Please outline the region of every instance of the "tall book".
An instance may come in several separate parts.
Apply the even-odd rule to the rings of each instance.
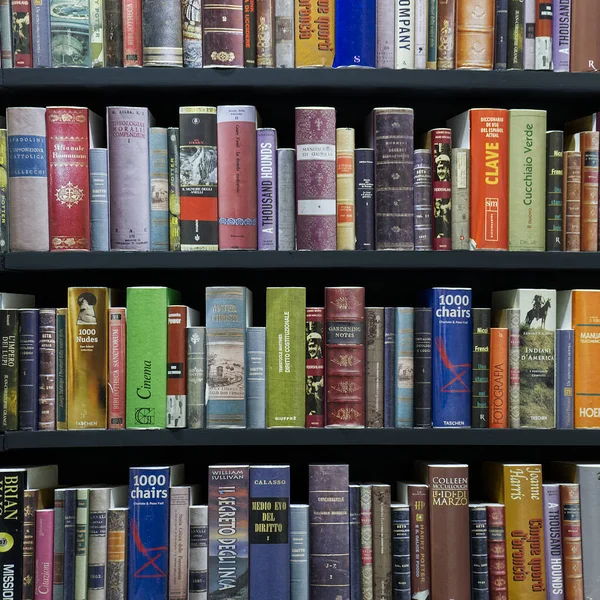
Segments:
[[[389,485],[383,484],[375,484],[371,485],[372,497],[373,549],[372,553],[373,573],[373,600],[383,600],[389,597],[389,592],[392,588],[392,546],[391,499],[391,489]]]
[[[90,6],[87,2],[79,4],[76,11],[61,10],[60,0],[50,0],[50,29],[52,49],[52,67],[91,67],[90,26]]]
[[[90,523],[89,520],[89,508],[90,488],[76,488],[76,495],[77,502],[76,509],[76,540],[75,563],[75,600],[83,600],[87,599],[88,585],[89,540]]]
[[[21,309],[19,313],[18,350],[18,370],[19,374],[18,385],[18,423],[20,431],[38,431],[38,406],[39,390],[38,386],[39,368],[39,309]]]
[[[395,2],[394,7],[394,69],[415,69],[415,2]]]
[[[13,68],[13,61],[12,34],[2,36],[1,41],[1,65],[2,69],[8,69]],[[0,27],[3,31],[12,32],[12,13],[10,3],[8,0],[3,0],[0,4]]]
[[[571,4],[571,24],[570,71],[577,72],[597,71],[600,67],[600,42],[597,37],[594,25],[600,18],[600,6],[592,1],[573,0]]]
[[[376,68],[388,68],[393,69],[395,65],[394,56],[394,23],[393,16],[395,12],[395,7],[394,0],[379,0],[376,5],[376,25],[375,29],[376,33]]]
[[[356,250],[375,250],[374,227],[375,216],[374,211],[374,153],[373,149],[355,149],[355,164],[356,174],[355,179],[356,227]]]
[[[186,357],[187,365],[187,385],[186,389],[187,401],[187,427],[192,429],[205,428],[206,384],[206,327],[191,327],[187,329],[187,353]]]
[[[126,414],[126,347],[127,339],[126,308],[108,308],[108,410],[108,429],[124,429]]]
[[[169,519],[170,523],[169,534],[168,579],[168,594],[169,600],[188,600],[190,538],[190,506],[194,501],[194,496],[197,495],[198,486],[182,486],[171,487],[169,501]]]
[[[384,308],[375,308],[367,307],[365,310],[366,332],[366,390],[365,394],[366,402],[366,416],[365,423],[368,428],[384,428],[384,422],[384,319]]]
[[[523,0],[524,18],[524,24],[525,28],[523,46],[523,70],[533,70],[535,67],[535,49],[536,27],[536,6],[537,0]]]
[[[243,14],[243,0],[225,0],[219,3],[207,2],[202,5],[203,43],[203,67],[244,67]]]
[[[249,590],[249,466],[209,466],[208,495],[209,543],[208,566],[209,598],[222,596],[242,600],[248,600]],[[223,548],[224,537],[231,548]]]
[[[92,67],[96,68],[105,66],[104,44],[104,2],[101,0],[92,0],[90,3],[90,36],[91,58]]]
[[[89,152],[90,200],[90,250],[95,251],[110,251],[109,187],[108,176],[108,153],[106,148],[91,148]]]
[[[257,49],[257,6],[255,1],[251,0],[243,0],[243,29],[243,47],[244,51],[243,60],[243,66],[249,68],[256,67]]]
[[[507,37],[507,70],[523,70],[524,68],[525,15],[524,4],[523,0],[508,0],[508,14]]]
[[[123,24],[122,11],[123,7],[122,2],[115,0],[105,0],[104,5],[104,19],[105,37],[104,41],[105,59],[105,67],[122,67],[124,58],[123,39]]]
[[[396,307],[384,307],[384,368],[383,399],[383,419],[385,428],[391,428],[395,426],[395,406],[396,384]]]
[[[275,66],[279,68],[293,68],[295,63],[294,40],[294,0],[275,0]]]
[[[475,6],[468,2],[458,2],[456,20],[456,69],[476,69],[489,70],[493,69],[494,53],[494,19],[495,9],[494,0],[487,0]]]
[[[564,599],[563,559],[562,540],[561,508],[560,501],[560,484],[543,484],[544,541],[546,564],[546,584],[547,596],[552,600]]]
[[[52,503],[52,489],[25,489],[23,495],[23,502],[24,506],[23,513],[24,518],[23,523],[23,536],[22,569],[23,585],[21,598],[24,600],[35,600],[40,591],[35,589],[36,577],[36,556],[38,552],[38,535],[36,519],[36,515],[42,510]],[[47,566],[52,565],[52,551],[47,554]],[[50,592],[50,579],[47,577],[46,589]]]
[[[505,508],[503,504],[493,504],[489,503],[486,505],[488,538],[488,569],[490,580],[490,600],[504,600],[508,597],[507,584],[507,551],[505,529]]]
[[[167,343],[168,315],[168,306],[179,303],[179,293],[167,287],[129,287],[127,291],[126,415],[126,428],[157,429],[166,428],[167,363],[168,351]],[[152,327],[148,327],[148,323],[152,323]]]
[[[64,545],[63,568],[63,595],[66,600],[73,600],[75,597],[75,564],[77,541],[76,535],[77,499],[77,488],[66,488],[64,491]]]
[[[245,384],[246,370],[245,360],[246,350],[246,328],[252,326],[252,296],[250,291],[243,287],[206,287],[206,427],[211,428],[242,428],[246,426],[246,388]]]
[[[141,67],[143,63],[143,9],[141,0],[123,0],[122,5],[123,66],[128,67]]]
[[[395,359],[394,363],[395,369],[395,428],[413,428],[414,388],[414,309],[410,307],[397,307],[395,318]]]
[[[552,38],[553,16],[553,10],[552,3],[540,0],[536,0],[535,46],[535,70],[550,70],[552,67]]]
[[[482,504],[469,504],[470,524],[471,558],[471,596],[472,600],[487,600],[489,596],[488,544],[487,519],[487,515],[486,506]]]
[[[432,187],[433,217],[432,233],[433,241],[433,250],[452,250],[452,177],[452,167],[451,163],[452,155],[452,129],[444,128],[431,130],[427,136],[427,145],[431,150],[433,181]]]
[[[309,506],[306,504],[291,504],[289,511],[290,553],[290,582],[291,592],[290,597],[294,600],[309,600],[310,596],[309,573]]]
[[[490,328],[489,380],[489,428],[508,428],[508,406],[509,395],[508,381],[509,374],[508,351],[509,333],[507,328]]]
[[[579,483],[559,484],[559,526],[561,526],[562,540],[562,567],[564,590],[564,596],[568,599],[580,599],[584,597],[582,538],[582,531]]]
[[[556,355],[555,359],[556,363],[555,368],[556,384],[556,427],[559,429],[574,429],[574,344],[575,338],[573,329],[556,329]]]
[[[473,308],[472,313],[473,339],[472,378],[472,403],[471,426],[475,428],[489,428],[489,412],[490,398],[489,394],[490,376],[490,342],[491,312],[489,308]]]
[[[362,598],[368,600],[373,600],[373,570],[372,557],[373,549],[372,540],[373,536],[372,525],[372,492],[371,485],[360,485],[360,492],[361,528],[361,568]]]
[[[456,65],[455,41],[456,29],[456,0],[443,0],[438,2],[437,13],[437,69],[443,70],[454,69]]]
[[[451,159],[451,179],[452,183],[451,196],[451,247],[455,250],[469,250],[470,228],[470,213],[469,209],[470,195],[469,185],[470,175],[470,149],[466,148],[453,148]]]
[[[361,523],[360,494],[361,486],[356,484],[351,484],[349,487],[349,513],[350,545],[350,600],[360,600],[362,597],[362,573],[361,566],[362,560],[361,537]]]
[[[257,132],[257,175],[258,195],[257,199],[258,209],[258,250],[277,250],[277,140],[277,131],[272,128],[259,128]]]
[[[0,344],[2,373],[0,373],[1,381],[1,419],[2,429],[6,431],[18,431],[19,406],[18,408],[19,389],[19,309],[2,309],[0,313]]]
[[[335,53],[336,24],[335,19],[335,0],[307,0],[295,0],[295,67],[332,67]]]
[[[581,152],[581,182],[580,186],[581,200],[580,210],[581,220],[581,251],[598,251],[598,197],[599,163],[600,132],[593,131],[591,132],[583,132],[574,137],[580,144],[575,148]]]
[[[571,0],[553,0],[552,5],[552,70],[555,72],[568,72],[570,69],[571,27]]]
[[[8,157],[7,134],[6,129],[0,129],[0,253],[4,253],[9,251],[9,221],[8,176]],[[0,29],[2,25],[2,16],[1,11],[2,5],[0,2]]]
[[[419,149],[414,151],[414,234],[415,250],[432,250],[432,169],[431,150],[427,149]]]
[[[151,216],[150,250],[155,251],[169,251],[169,218],[168,163],[168,147],[167,128],[151,127],[149,131],[149,161]]]
[[[437,46],[438,24],[438,17],[437,12],[438,4],[438,0],[427,0],[427,34],[426,38],[427,42],[426,65],[426,69],[437,69]]]
[[[567,251],[581,251],[581,153],[574,151],[563,151],[563,158],[563,240],[563,249]]]
[[[143,67],[155,67],[159,66],[170,67],[183,67],[182,31],[182,3],[177,0],[162,2],[155,0],[143,0],[142,7],[143,63]]]
[[[55,517],[54,530],[53,557],[53,598],[59,599],[64,598],[64,574],[65,514],[65,490],[54,490],[54,513]]]
[[[361,0],[350,4],[340,0],[336,0],[335,7],[335,54],[333,67],[376,67],[376,41],[374,33],[376,29],[376,2],[372,0]]]
[[[256,130],[257,115],[255,106],[218,106],[217,111],[218,184],[219,242],[219,250],[254,250],[258,249],[257,226],[257,183]]]
[[[35,591],[34,600],[41,600],[49,596],[53,598],[53,579],[54,575],[53,568],[53,556],[54,524],[55,518],[54,509],[38,509],[35,513],[36,528],[35,567],[34,571],[35,575],[34,586]]]
[[[256,56],[256,67],[275,67],[275,0],[257,0],[256,7],[257,33]]]
[[[563,250],[563,163],[563,131],[548,131],[546,135],[546,251],[553,251]]]
[[[57,341],[56,346],[56,426],[57,430],[65,430],[68,428],[67,419],[67,350],[68,308],[57,308],[56,313],[56,337]]]
[[[174,251],[181,251],[180,221],[181,210],[180,193],[180,136],[179,127],[169,127],[167,131],[168,155],[168,194],[169,216],[169,250]]]
[[[248,327],[246,334],[246,385],[247,407],[247,428],[263,429],[266,427],[266,327]]]
[[[110,584],[107,588],[106,600],[122,600],[127,597],[127,552],[128,530],[128,508],[110,508],[107,512],[107,580]]]
[[[417,428],[430,428],[432,424],[432,330],[433,323],[432,316],[432,309],[428,307],[424,308],[416,307],[414,311],[414,342],[413,353],[414,359],[413,426]]]
[[[296,150],[289,148],[279,148],[277,151],[277,222],[278,226],[277,237],[277,250],[292,251],[296,249]]]
[[[40,309],[39,314],[39,367],[38,378],[39,396],[38,429],[43,430],[56,430],[56,424],[56,309]]]
[[[207,600],[208,592],[208,506],[189,506],[189,571],[188,594],[189,600]]]
[[[426,68],[427,48],[427,0],[418,0],[415,7],[415,69],[423,70]]]
[[[355,147],[355,130],[351,128],[337,128],[336,133],[336,161],[337,179],[336,183],[337,195],[337,227],[336,232],[337,250],[354,250],[356,246],[355,241],[355,161],[354,157]]]
[[[325,308],[306,308],[306,315],[306,407],[306,428],[324,427],[325,416],[325,394],[326,390],[325,381],[325,353],[326,345],[325,334],[326,330],[325,323]]]

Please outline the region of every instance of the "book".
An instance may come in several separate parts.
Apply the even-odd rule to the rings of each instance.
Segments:
[[[169,568],[169,505],[171,488],[183,484],[184,469],[182,465],[151,467],[130,467],[129,472],[128,550],[127,557],[128,566],[127,597],[131,600],[139,600],[151,598],[166,600]]]
[[[309,506],[306,504],[291,504],[289,511],[290,565],[290,587],[291,589],[290,598],[294,600],[309,600],[310,585],[309,584]]]
[[[417,0],[415,8],[415,69],[420,69],[422,70],[426,68],[427,38],[427,0]]]
[[[507,70],[524,70],[524,49],[525,27],[525,17],[524,4],[522,0],[508,0],[507,50]]]
[[[418,149],[414,151],[414,161],[413,165],[414,171],[414,226],[415,250],[432,250],[432,167],[431,150],[427,149]]]
[[[437,14],[438,0],[427,0],[427,42],[426,65],[426,69],[437,69],[437,46],[438,24],[438,16]]]
[[[393,0],[379,0],[376,4],[376,68],[388,68],[393,69],[395,61],[394,44],[394,23],[393,16],[395,13],[395,5]]]
[[[361,568],[362,560],[361,537],[361,518],[360,497],[361,485],[350,484],[349,487],[349,527],[350,531],[349,535],[350,545],[350,600],[358,600],[362,599],[362,572]]]
[[[209,542],[208,565],[209,599],[219,592],[226,593],[227,597],[247,600],[249,596],[249,466],[209,466],[208,512],[209,524]],[[224,548],[219,536],[227,536],[229,549]],[[226,568],[221,567],[223,559],[227,559]]]
[[[35,595],[35,568],[37,547],[36,546],[37,537],[36,524],[36,513],[40,510],[51,504],[52,490],[26,489],[23,493],[23,536],[22,559],[22,591],[21,598],[27,600],[33,600]],[[6,493],[10,496],[10,488]]]
[[[149,163],[151,216],[150,249],[154,251],[169,251],[169,203],[168,180],[168,145],[167,128],[151,127],[149,131]],[[153,0],[149,2],[144,1],[144,5],[152,4]]]
[[[0,129],[0,253],[8,252],[10,246],[9,221],[8,176],[8,164],[7,129]],[[0,29],[2,26],[2,5],[0,2]]]
[[[552,5],[552,70],[555,72],[568,72],[570,69],[571,27],[571,0],[553,0]]]
[[[244,29],[243,34],[243,47],[244,51],[243,58],[243,63],[244,67],[251,68],[256,67],[257,49],[257,8],[256,3],[251,0],[243,0]]]
[[[336,154],[335,134],[336,128],[336,110],[328,107],[310,108],[295,108],[296,172],[296,197],[297,205],[296,236],[297,250],[336,250]],[[327,0],[328,7],[332,0]],[[322,18],[328,19],[325,13]],[[298,42],[296,48],[298,53]]]
[[[416,307],[414,311],[414,344],[413,348],[414,364],[413,410],[413,426],[417,428],[432,428],[432,309]]]
[[[356,229],[356,250],[375,250],[374,227],[375,216],[374,209],[374,153],[373,149],[355,149],[355,165],[356,173],[355,177]]]
[[[2,69],[6,69],[13,68],[12,34],[2,36],[1,41],[1,65]],[[0,30],[11,32],[12,30],[12,14],[9,0],[4,0],[0,5]]]
[[[433,250],[452,250],[452,167],[451,163],[452,157],[452,132],[449,128],[431,130],[427,135],[427,147],[431,149],[433,181],[432,186],[433,218],[432,232],[433,242]],[[440,68],[438,59],[438,68]]]
[[[524,18],[523,62],[523,70],[533,70],[535,67],[535,49],[536,27],[536,6],[537,0],[523,0]]]
[[[1,361],[2,371],[0,375],[2,379],[1,384],[2,393],[0,406],[1,410],[1,428],[5,431],[17,431],[19,412],[18,406],[19,382],[19,309],[2,309],[0,313],[0,321]]]
[[[563,151],[563,199],[563,248],[567,251],[579,251],[581,248],[581,153],[573,151]]]
[[[124,0],[122,9],[123,51],[123,66],[128,67],[141,67],[143,59],[143,9],[141,0]]]
[[[295,63],[294,40],[294,0],[275,0],[275,66],[279,68],[293,68]]]
[[[552,70],[552,36],[553,16],[552,3],[540,0],[536,0],[535,38],[535,70]]]
[[[61,10],[60,0],[50,0],[50,30],[52,49],[52,67],[91,67],[90,27],[91,23],[90,14],[90,5],[86,2],[79,2],[75,4],[76,10],[72,11]]]
[[[478,9],[471,3],[458,1],[456,9],[456,69],[473,69],[492,70],[494,60],[494,22],[495,8],[493,0],[488,0],[476,5]]]
[[[106,148],[89,148],[89,158],[90,224],[90,250],[95,251],[108,251],[110,247],[109,185],[108,178],[108,152]]]
[[[256,67],[275,67],[275,0],[257,0],[256,7],[257,32],[256,55]]]
[[[325,340],[325,308],[306,308],[306,394],[305,398],[306,406],[306,428],[323,427],[325,418],[325,394],[326,390],[325,381],[325,351],[326,347]]]
[[[475,600],[489,599],[488,545],[487,520],[487,515],[486,506],[482,504],[469,504],[470,530],[471,554],[471,598]]]
[[[509,401],[509,395],[508,381],[509,374],[508,351],[509,333],[507,328],[490,328],[489,381],[489,428],[508,428]]]
[[[20,431],[38,431],[38,406],[39,390],[38,386],[39,368],[39,309],[20,309],[18,317],[18,375],[18,425]]]
[[[124,429],[126,416],[126,360],[127,328],[126,309],[110,307],[108,311],[108,404],[107,411],[108,429]]]
[[[208,506],[189,506],[189,571],[188,594],[189,600],[207,600],[208,592]]]
[[[168,127],[167,132],[168,172],[169,235],[169,250],[174,251],[181,251],[180,217],[181,216],[180,183],[180,140],[179,127]]]
[[[205,428],[205,417],[206,399],[205,395],[206,387],[206,327],[191,327],[187,329],[187,385],[186,389],[187,399],[187,427],[193,429]]]
[[[555,385],[556,389],[556,410],[557,420],[556,427],[559,429],[572,429],[574,426],[574,344],[575,340],[574,333],[574,329],[556,329],[556,344],[555,369],[556,381]]]
[[[381,484],[375,484],[371,485],[372,497],[373,549],[372,553],[373,575],[373,599],[384,599],[392,587],[392,553],[391,549],[392,539],[391,510],[391,490],[389,485]]]
[[[104,23],[105,37],[104,41],[105,63],[105,67],[119,67],[123,66],[124,55],[123,42],[123,31],[122,2],[115,0],[105,0],[104,5]]]
[[[75,597],[75,561],[77,540],[76,536],[77,496],[77,488],[68,488],[64,490],[64,529],[63,588],[64,598],[67,600],[73,600]]]
[[[206,287],[206,428],[237,428],[246,426],[246,388],[245,384],[246,372],[245,358],[246,352],[246,328],[252,326],[252,296],[250,291],[243,287]]]
[[[568,598],[584,598],[583,566],[581,514],[580,503],[580,493],[579,484],[559,484],[559,511],[562,542],[562,557],[563,561],[562,568],[564,596]]]
[[[32,597],[35,600],[42,600],[50,595],[51,598],[53,594],[53,580],[54,576],[53,567],[54,517],[54,509],[38,509],[35,513],[35,578],[33,586],[34,593]]]
[[[107,512],[107,570],[106,568],[107,580],[111,583],[107,587],[106,596],[106,600],[121,600],[127,596],[127,551],[128,529],[128,508],[109,508]]]
[[[384,387],[385,383],[384,362],[384,308],[378,308],[366,307],[365,312],[366,336],[366,388],[365,392],[366,404],[366,413],[365,426],[372,428],[384,428]]]
[[[53,598],[64,598],[64,561],[65,539],[65,490],[59,489],[54,491],[54,531],[53,554]]]
[[[411,599],[411,572],[410,549],[410,525],[409,506],[402,504],[391,504],[391,511],[392,533],[392,593],[394,598],[403,599]]]
[[[204,49],[203,54],[203,67],[244,67],[243,14],[243,0],[228,0],[219,4],[205,3],[202,8],[203,36]]]
[[[167,287],[131,287],[127,289],[126,384],[126,425],[128,429],[161,429],[166,427],[167,364],[168,356],[167,339],[168,321],[167,306],[179,303],[179,293]],[[153,323],[152,327],[148,328],[148,323]]]
[[[76,488],[76,535],[75,568],[75,600],[83,600],[87,599],[88,583],[89,538],[89,508],[90,488]]]
[[[283,251],[295,251],[296,242],[296,150],[288,148],[277,148],[277,201],[276,205],[277,209],[277,249]]]
[[[159,2],[155,0],[144,0],[142,4],[143,60],[143,67],[155,67],[159,66],[174,67],[183,67],[182,31],[182,3],[177,0]]]
[[[296,0],[295,25],[295,67],[331,67],[334,59],[336,32],[335,1],[329,0],[302,0]]]
[[[371,485],[360,485],[360,492],[361,528],[361,573],[362,593],[363,597],[369,600],[373,600],[373,569],[372,558],[373,550],[372,541],[373,537],[372,524],[372,492]]]
[[[337,128],[336,133],[336,159],[337,221],[336,236],[337,250],[355,250],[355,220],[356,216],[355,207],[355,130],[351,128]]]
[[[509,339],[508,345],[509,385],[508,403],[509,411],[509,424],[511,428],[520,428],[520,321],[520,309],[507,309],[505,326],[507,327]]]
[[[361,0],[357,2],[348,4],[342,0],[336,0],[335,7],[335,52],[333,67],[376,67],[376,41],[374,33],[376,26],[376,2],[372,0]]]
[[[396,307],[384,307],[384,371],[383,376],[384,380],[383,385],[383,425],[386,429],[395,427],[395,411],[396,377]]]
[[[598,247],[598,183],[599,177],[598,173],[600,133],[595,132],[583,132],[575,137],[576,147],[581,153],[581,182],[580,186],[581,200],[580,210],[581,226],[581,251],[596,251]]]
[[[507,556],[507,551],[505,529],[505,506],[502,504],[496,504],[488,503],[486,506],[488,537],[488,566],[490,589],[490,600],[504,600],[508,597]]]
[[[394,7],[394,69],[415,69],[415,3],[408,1],[402,2],[395,2]]]
[[[39,360],[38,383],[39,394],[38,430],[56,430],[56,424],[56,309],[39,309]]]
[[[548,131],[546,135],[546,251],[552,251],[563,250],[563,150],[563,131]]]
[[[489,392],[490,382],[490,342],[491,312],[489,308],[472,308],[473,341],[472,366],[472,403],[471,424],[472,428],[489,428],[489,416],[490,396]]]
[[[277,133],[275,129],[269,128],[259,128],[257,132],[257,173],[258,195],[257,200],[259,208],[258,213],[258,250],[277,250]]]
[[[564,598],[563,562],[561,512],[560,497],[560,484],[543,484],[544,544],[546,560],[546,585],[547,595],[552,599]]]
[[[33,308],[35,304],[35,296],[27,294],[5,293],[0,293],[0,309],[29,308]]]
[[[246,331],[246,390],[247,400],[247,427],[254,429],[264,429],[266,425],[266,327],[249,327]]]
[[[33,68],[50,68],[52,65],[51,48],[50,31],[50,12],[49,10],[50,0],[41,0],[43,1],[33,2],[31,8],[32,61]]]
[[[67,319],[68,310],[65,308],[57,308],[56,311],[56,430],[64,430],[68,429],[67,416]]]
[[[598,70],[600,63],[600,45],[596,36],[593,24],[597,22],[600,17],[599,7],[596,3],[588,1],[574,1],[571,5],[571,29],[572,35],[570,41],[570,72],[579,72],[594,71]]]
[[[91,0],[90,5],[90,36],[91,58],[92,67],[105,67],[104,46],[104,4],[102,0]]]
[[[414,333],[414,309],[410,307],[396,307],[395,325],[395,428],[411,428],[413,424],[414,392],[414,349],[413,345]]]
[[[456,13],[456,4],[455,0],[448,0],[441,2],[438,1],[437,14],[437,69],[443,70],[454,69],[456,65],[455,59]]]
[[[469,250],[469,245],[470,233],[469,228],[470,224],[469,205],[470,195],[469,190],[470,150],[462,148],[453,148],[451,159],[451,179],[452,183],[451,196],[451,247],[455,250]]]
[[[198,490],[198,486],[183,486],[172,486],[169,496],[169,543],[168,566],[168,594],[169,600],[188,600],[190,538],[190,506],[194,501],[193,497]]]

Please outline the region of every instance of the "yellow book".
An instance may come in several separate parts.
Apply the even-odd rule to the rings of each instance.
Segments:
[[[354,157],[355,143],[355,130],[351,128],[337,128],[336,133],[336,144],[337,192],[337,250],[355,250],[355,161]]]
[[[505,505],[508,596],[511,600],[546,600],[546,590],[544,544],[544,528],[542,482],[542,468],[540,464],[509,464],[493,463],[489,465],[486,473],[494,500]]]
[[[295,67],[332,67],[334,57],[335,23],[335,0],[295,0]]]

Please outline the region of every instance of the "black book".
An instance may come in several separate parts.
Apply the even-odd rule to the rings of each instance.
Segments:
[[[392,600],[411,600],[411,571],[410,548],[410,519],[409,506],[402,504],[391,504],[392,522]]]
[[[247,68],[256,67],[257,41],[256,5],[256,0],[243,0],[243,16],[244,66]]]
[[[472,365],[472,401],[471,428],[489,428],[489,380],[491,312],[490,308],[474,308],[472,312],[473,334]]]
[[[104,8],[105,48],[105,63],[106,67],[123,67],[123,31],[122,4],[121,0],[105,0]]]
[[[19,366],[19,309],[0,309],[0,399],[1,431],[18,431]]]
[[[546,137],[546,251],[559,251],[564,250],[563,243],[563,143],[564,135],[562,131],[547,131]]]
[[[375,220],[374,205],[374,153],[373,149],[357,149],[355,152],[355,167],[356,171],[355,182],[356,224],[356,250],[375,250],[374,227]]]
[[[508,9],[508,32],[507,55],[507,69],[511,70],[523,70],[524,66],[524,34],[525,30],[524,21],[524,7],[523,0],[509,0]]]
[[[432,308],[415,308],[414,313],[414,407],[413,424],[415,428],[432,428]]]
[[[487,520],[486,513],[486,506],[477,504],[469,504],[471,542],[471,561],[472,591],[471,596],[472,600],[489,600],[489,585]]]

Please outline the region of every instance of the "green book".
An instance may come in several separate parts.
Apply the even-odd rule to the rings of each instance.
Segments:
[[[509,251],[545,251],[546,173],[546,111],[536,110],[513,109],[509,111]]]
[[[266,293],[266,400],[267,427],[305,427],[305,383],[306,379],[305,366],[305,332],[306,288],[276,288],[268,287]]]
[[[126,428],[156,429],[166,428],[167,355],[167,306],[180,303],[180,296],[178,292],[166,287],[133,287],[127,289],[127,330],[126,403],[127,407],[126,420]]]
[[[87,600],[88,578],[89,531],[89,498],[90,492],[89,488],[77,488],[77,494],[76,517],[76,542],[75,565],[75,593],[74,600]]]
[[[0,361],[1,429],[9,431],[18,431],[18,403],[19,381],[19,309],[1,309],[0,314],[0,348],[1,356]]]

